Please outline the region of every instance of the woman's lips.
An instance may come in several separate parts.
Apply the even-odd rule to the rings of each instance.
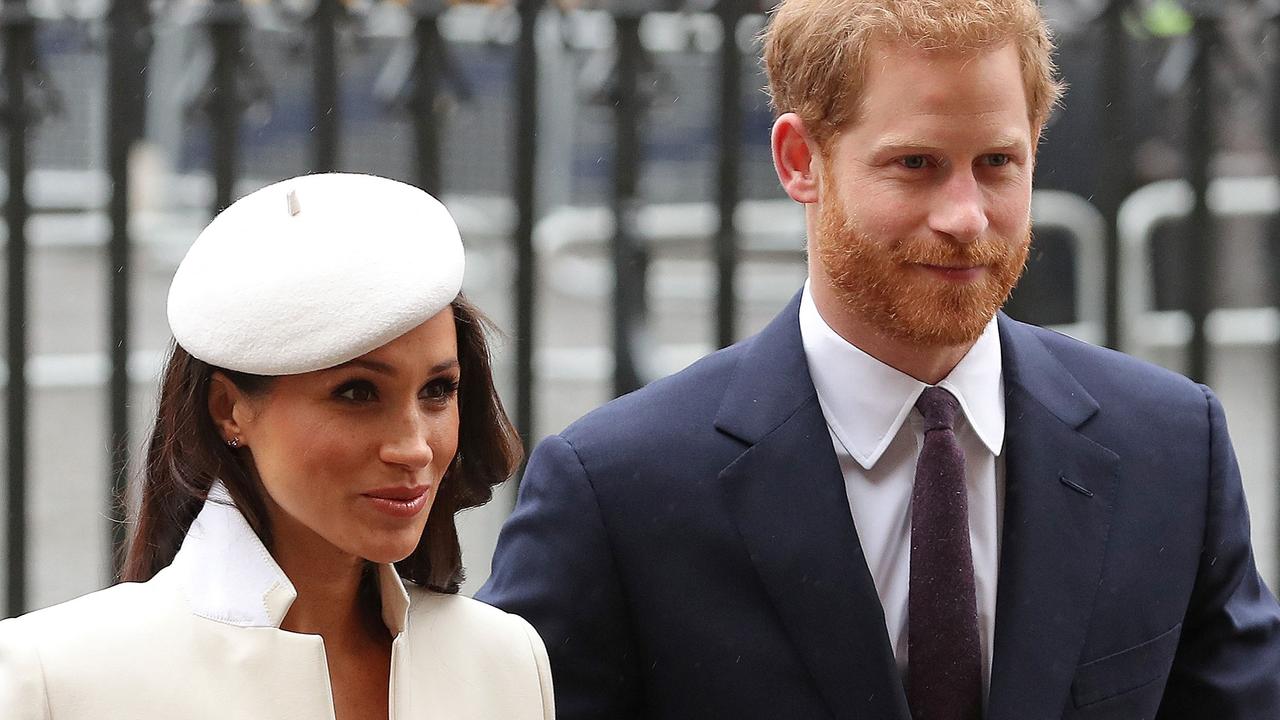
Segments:
[[[430,484],[413,487],[390,487],[370,491],[362,494],[374,508],[391,516],[401,518],[407,518],[415,516],[425,508],[429,495]]]

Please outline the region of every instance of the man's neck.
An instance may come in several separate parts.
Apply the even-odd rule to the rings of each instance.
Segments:
[[[899,371],[929,385],[935,385],[947,376],[965,356],[977,340],[957,346],[937,346],[921,347],[884,334],[851,312],[824,283],[810,281],[810,290],[817,310],[828,326],[845,340],[870,356]]]

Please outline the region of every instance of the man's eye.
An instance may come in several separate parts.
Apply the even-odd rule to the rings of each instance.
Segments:
[[[904,168],[914,170],[924,169],[928,164],[928,159],[922,155],[911,155],[901,158],[900,163]]]
[[[1010,163],[1012,159],[1009,155],[997,153],[986,156],[989,165],[995,167],[1001,167]]]
[[[340,386],[335,392],[336,397],[353,402],[367,402],[375,400],[377,396],[376,389],[372,384],[366,381],[355,381]]]

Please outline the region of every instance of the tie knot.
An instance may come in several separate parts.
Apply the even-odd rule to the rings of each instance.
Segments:
[[[941,387],[933,386],[926,388],[919,397],[915,405],[924,418],[924,432],[941,429],[954,429],[955,418],[959,408],[959,402],[949,391]]]

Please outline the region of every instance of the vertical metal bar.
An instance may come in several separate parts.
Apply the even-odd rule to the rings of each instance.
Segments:
[[[6,614],[15,616],[25,611],[27,599],[26,567],[28,407],[26,367],[27,339],[27,246],[25,230],[30,211],[26,194],[28,150],[27,145],[31,116],[25,85],[27,71],[34,60],[34,20],[24,0],[4,0],[0,7],[0,36],[3,40],[3,72],[7,101],[3,109],[8,133],[8,191],[5,208],[8,230],[6,251],[7,271],[7,301],[6,312],[8,377],[6,391],[7,457],[8,492],[7,497],[7,557]]]
[[[1111,0],[1100,18],[1102,23],[1101,52],[1098,78],[1101,98],[1102,157],[1097,200],[1106,222],[1106,234],[1104,251],[1105,265],[1104,341],[1107,347],[1117,348],[1123,335],[1122,320],[1119,310],[1119,270],[1120,244],[1118,224],[1119,209],[1132,184],[1130,128],[1128,37],[1123,18],[1132,0]]]
[[[519,0],[517,5],[520,21],[520,30],[514,62],[514,72],[516,84],[514,193],[517,215],[514,241],[517,266],[515,301],[516,329],[516,424],[526,448],[530,447],[534,434],[535,406],[533,394],[534,368],[534,350],[536,338],[536,303],[535,282],[537,269],[533,238],[536,210],[535,180],[537,165],[537,136],[539,111],[536,28],[543,0]]]
[[[439,29],[437,8],[422,7],[414,24],[415,53],[413,71],[414,94],[411,102],[412,120],[415,141],[417,182],[421,188],[436,196],[441,194],[440,116],[436,111],[436,100],[438,95],[440,73],[439,60],[443,54],[442,39]]]
[[[726,347],[735,341],[737,307],[735,285],[737,270],[737,232],[734,216],[740,197],[739,175],[742,131],[741,92],[742,53],[737,42],[737,29],[746,11],[743,0],[718,0],[717,9],[723,32],[720,56],[720,98],[718,132],[718,167],[717,202],[719,221],[715,242],[715,252],[717,272],[716,321],[716,340],[718,347]]]
[[[1205,321],[1211,306],[1211,288],[1216,273],[1214,220],[1209,210],[1207,199],[1214,142],[1212,63],[1217,35],[1217,19],[1209,12],[1197,17],[1194,30],[1195,54],[1190,77],[1191,100],[1188,133],[1188,176],[1195,198],[1187,229],[1186,243],[1187,253],[1183,276],[1187,297],[1187,310],[1192,322],[1192,335],[1189,347],[1189,377],[1200,382],[1207,382],[1210,362],[1205,327]]]
[[[614,395],[621,395],[640,387],[642,383],[635,354],[636,348],[632,340],[643,317],[644,289],[644,254],[635,235],[640,147],[639,125],[642,106],[637,85],[643,50],[639,33],[641,17],[638,13],[625,12],[615,15],[617,62],[615,70],[615,149],[612,212],[615,222],[613,249],[615,285],[613,305]]]
[[[215,195],[210,215],[215,215],[232,203],[239,158],[239,132],[241,107],[238,77],[239,57],[243,50],[243,33],[247,20],[245,12],[240,0],[215,0],[208,12],[207,20],[209,37],[213,53],[213,62],[208,107],[212,140],[212,159],[215,183]]]
[[[128,375],[131,260],[129,225],[129,156],[134,143],[142,136],[145,110],[145,71],[150,47],[145,33],[149,31],[148,5],[130,0],[113,0],[107,18],[108,87],[112,89],[107,95],[107,118],[108,172],[112,182],[109,203],[111,230],[108,246],[108,263],[110,362],[109,394],[111,519],[110,539],[113,577],[117,574],[127,536],[125,520],[129,432],[128,423]]]
[[[1280,160],[1280,2],[1270,2],[1269,7],[1273,59],[1268,68],[1271,74],[1272,89],[1270,113],[1270,130],[1272,157]],[[1270,284],[1271,302],[1274,307],[1280,307],[1280,211],[1271,217],[1269,242]],[[1276,420],[1280,423],[1280,342],[1273,346],[1273,360],[1274,364],[1272,386],[1275,393],[1273,404]],[[1280,577],[1280,511],[1273,518],[1275,528],[1273,538],[1277,564],[1274,568],[1275,577]],[[1280,491],[1280,442],[1274,442],[1272,451],[1275,471],[1274,480],[1276,488]],[[1276,439],[1280,439],[1280,431],[1274,431]]]
[[[318,0],[311,20],[312,32],[314,134],[313,141],[314,156],[313,170],[320,172],[337,170],[339,151],[339,129],[340,121],[337,22],[342,11],[341,0]]]

